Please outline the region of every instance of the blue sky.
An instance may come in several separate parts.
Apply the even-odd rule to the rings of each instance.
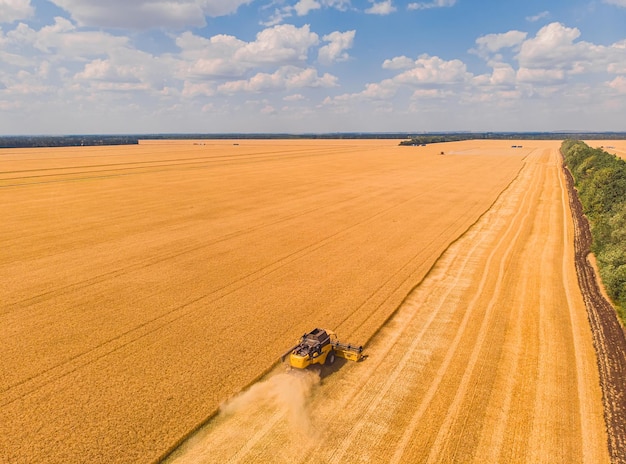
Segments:
[[[0,0],[0,135],[39,134],[122,133],[318,132],[483,131],[626,130],[626,0],[423,0]]]

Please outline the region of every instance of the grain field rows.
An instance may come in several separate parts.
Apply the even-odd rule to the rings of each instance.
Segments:
[[[213,413],[223,401],[261,377],[301,333],[317,325],[335,329],[341,336],[362,344],[369,340],[428,271],[444,250],[474,224],[518,174],[532,148],[512,149],[504,142],[471,141],[428,147],[398,147],[396,141],[292,141],[220,141],[143,143],[137,146],[2,150],[0,177],[0,277],[3,285],[0,324],[4,361],[0,366],[0,462],[153,462]],[[488,322],[478,340],[488,349],[492,322]],[[449,453],[442,435],[437,454]],[[365,368],[376,365],[375,349]],[[352,453],[350,442],[337,447]],[[425,362],[421,356],[405,364]],[[432,324],[447,324],[436,316]]]
[[[281,367],[224,406],[221,413],[171,456],[167,463],[260,462],[422,462],[426,463],[543,462],[609,462],[597,365],[590,329],[576,276],[573,251],[573,228],[557,144],[544,144],[531,152],[516,180],[481,219],[443,254],[432,270],[367,345],[368,358],[359,364],[345,363],[328,371],[302,372]]]

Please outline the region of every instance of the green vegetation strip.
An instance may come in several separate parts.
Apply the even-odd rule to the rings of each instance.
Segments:
[[[592,239],[591,250],[596,256],[601,277],[607,292],[616,307],[619,316],[622,322],[626,322],[626,161],[599,149],[591,148],[583,142],[575,140],[565,140],[561,147],[565,162],[573,177],[584,212],[590,222]]]

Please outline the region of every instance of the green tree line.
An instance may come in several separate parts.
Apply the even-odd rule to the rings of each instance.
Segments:
[[[607,291],[616,306],[621,319],[626,323],[626,161],[601,149],[593,148],[578,140],[565,140],[560,147],[566,164],[572,174],[584,212],[590,223],[592,238],[592,251],[597,258],[600,275]]]

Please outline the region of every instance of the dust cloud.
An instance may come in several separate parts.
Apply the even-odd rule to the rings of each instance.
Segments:
[[[220,411],[222,415],[243,414],[255,414],[260,408],[267,407],[284,414],[292,427],[303,433],[310,434],[312,430],[309,414],[307,408],[307,403],[312,394],[314,387],[320,384],[320,373],[312,370],[292,370],[275,375],[264,381],[255,384],[247,390],[221,406]]]
[[[302,370],[291,369],[284,372],[275,373],[265,380],[256,383],[248,389],[224,403],[220,408],[219,413],[207,426],[205,430],[195,435],[176,453],[164,462],[179,464],[238,463],[245,459],[246,454],[267,434],[279,434],[286,438],[286,445],[292,438],[298,443],[298,447],[288,446],[284,451],[285,462],[293,462],[289,457],[290,452],[296,457],[304,448],[314,446],[319,437],[319,433],[312,423],[309,403],[313,398],[316,388],[321,382],[319,370],[306,369]]]

